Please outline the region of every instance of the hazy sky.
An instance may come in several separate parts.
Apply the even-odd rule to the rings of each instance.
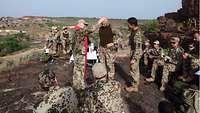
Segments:
[[[177,11],[177,9],[181,8],[181,0],[0,0],[0,16],[22,16],[26,15],[41,16],[67,16],[74,17],[72,16],[81,17],[97,17],[106,16],[112,18],[127,18],[133,16],[134,16],[140,19],[145,19],[156,18],[159,16],[164,15],[164,13],[170,12]]]

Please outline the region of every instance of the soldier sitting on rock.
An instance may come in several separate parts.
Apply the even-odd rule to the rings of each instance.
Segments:
[[[126,105],[121,96],[121,88],[120,83],[114,80],[111,80],[107,81],[107,71],[105,65],[100,63],[98,63],[94,65],[92,69],[93,71],[93,75],[94,75],[96,79],[96,83],[92,86],[86,89],[85,88],[84,94],[82,97],[84,98],[82,102],[83,102],[82,111],[84,113],[129,113],[125,111],[127,110]]]
[[[184,51],[182,47],[180,47],[180,38],[176,37],[172,37],[170,41],[171,43],[171,47],[172,47],[169,52],[168,55],[166,55],[165,59],[165,63],[164,64],[162,77],[160,91],[164,91],[168,83],[170,76],[172,73],[173,72],[179,72],[181,67],[182,59],[182,55]]]
[[[153,50],[152,48],[150,52],[149,50],[149,56],[153,61],[153,63],[151,71],[151,77],[147,79],[146,80],[146,81],[151,82],[155,81],[155,78],[156,72],[158,68],[158,66],[163,66],[164,64],[164,60],[163,56],[164,58],[164,53],[162,47],[161,49],[160,44],[158,40],[154,41],[153,45],[154,47]]]
[[[40,72],[38,77],[39,83],[42,89],[48,91],[49,91],[49,88],[53,86],[57,86],[59,84],[57,82],[55,73],[51,70],[49,69],[44,69],[44,71]]]

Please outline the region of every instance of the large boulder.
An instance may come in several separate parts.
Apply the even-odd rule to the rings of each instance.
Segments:
[[[68,87],[64,88],[60,88],[56,89],[56,88],[50,90],[47,95],[46,94],[43,100],[36,109],[35,112],[38,113],[79,113],[78,110],[78,101],[75,93],[72,87]]]
[[[89,88],[85,90],[84,94],[81,96],[85,99],[83,99],[83,104],[81,108],[82,112],[85,113],[129,113],[126,104],[121,96],[121,87],[119,82],[112,80],[107,81],[109,82],[98,81],[94,86]]]

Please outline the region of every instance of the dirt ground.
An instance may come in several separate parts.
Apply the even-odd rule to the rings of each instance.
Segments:
[[[56,74],[58,81],[59,85],[62,86],[68,85],[71,83],[72,79],[72,66],[68,64],[67,64],[65,60],[58,59],[52,64],[47,64],[37,61],[31,61],[21,65],[12,70],[5,72],[0,73],[0,113],[32,113],[34,108],[42,99],[42,98],[46,92],[42,91],[39,86],[38,83],[38,74],[44,69],[48,67],[48,68],[53,69],[53,70]],[[163,94],[159,91],[157,86],[154,84],[145,85],[144,78],[145,77],[141,76],[141,81],[140,89],[139,93],[129,93],[124,90],[125,85],[124,84],[125,81],[119,75],[119,73],[117,73],[116,79],[122,83],[122,95],[127,102],[129,106],[129,110],[133,113],[159,113],[157,112],[157,108],[159,101],[163,99]],[[128,62],[124,62],[123,68],[124,67],[128,72],[128,68],[126,64]]]

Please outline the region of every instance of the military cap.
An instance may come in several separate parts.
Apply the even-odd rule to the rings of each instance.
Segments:
[[[152,43],[159,45],[160,44],[158,40],[157,40]]]
[[[88,24],[85,20],[82,19],[78,20],[79,25],[81,23],[82,23],[86,25],[88,25]]]
[[[178,37],[172,37],[170,41],[173,42],[180,42],[180,38]]]

